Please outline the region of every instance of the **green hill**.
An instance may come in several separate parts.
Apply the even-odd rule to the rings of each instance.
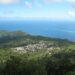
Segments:
[[[0,31],[0,75],[75,75],[75,42],[72,42],[64,39],[52,38],[40,36],[35,36],[25,33],[21,31],[8,31],[2,30],[4,31]]]

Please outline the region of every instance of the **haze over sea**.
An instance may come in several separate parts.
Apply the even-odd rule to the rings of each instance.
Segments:
[[[75,22],[71,21],[70,22],[68,21],[0,21],[0,30],[13,30],[11,31],[17,30],[21,30],[25,32],[29,33],[33,35],[39,35],[51,37],[56,38],[67,39],[73,41],[75,41]]]

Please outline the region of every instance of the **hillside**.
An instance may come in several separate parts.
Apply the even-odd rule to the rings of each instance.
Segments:
[[[2,46],[7,47],[14,47],[21,46],[29,44],[33,44],[38,43],[41,41],[48,41],[49,43],[52,42],[54,46],[54,44],[55,44],[59,46],[66,46],[71,43],[74,43],[67,40],[57,39],[51,38],[40,36],[33,36],[24,32],[20,31],[8,31],[2,30],[4,31],[0,31],[0,47],[4,47]],[[62,43],[61,44],[61,42],[62,42]]]
[[[8,31],[2,30],[4,31],[0,31],[0,75],[75,75],[75,42],[72,42],[64,39],[64,40],[62,39],[52,38],[40,36],[35,36],[25,33],[21,31]]]

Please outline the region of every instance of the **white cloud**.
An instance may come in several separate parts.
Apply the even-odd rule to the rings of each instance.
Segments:
[[[15,17],[15,14],[13,13],[2,13],[4,14],[0,14],[0,18],[11,18]]]
[[[21,1],[19,0],[0,0],[0,4],[8,4],[19,3]]]
[[[66,1],[71,3],[75,3],[75,0],[66,0]]]
[[[75,12],[73,11],[69,11],[68,14],[70,17],[75,17]]]
[[[71,5],[73,8],[75,4],[75,0],[66,0],[67,2],[67,3],[71,4]]]
[[[32,3],[27,1],[25,1],[25,6],[29,8],[32,8]]]
[[[14,18],[19,16],[17,12],[16,14],[16,12],[11,10],[12,11],[5,11],[0,13],[0,18]]]
[[[58,3],[63,2],[63,0],[44,0],[45,3]]]

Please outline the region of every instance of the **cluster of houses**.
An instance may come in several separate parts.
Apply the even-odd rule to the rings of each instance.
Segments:
[[[39,41],[41,42],[34,44],[30,44],[25,46],[13,48],[11,49],[14,49],[14,52],[18,52],[18,51],[22,53],[31,52],[38,51],[36,50],[46,49],[47,51],[48,52],[53,50],[56,49],[60,50],[60,48],[58,47],[49,46],[47,42],[43,41]]]

